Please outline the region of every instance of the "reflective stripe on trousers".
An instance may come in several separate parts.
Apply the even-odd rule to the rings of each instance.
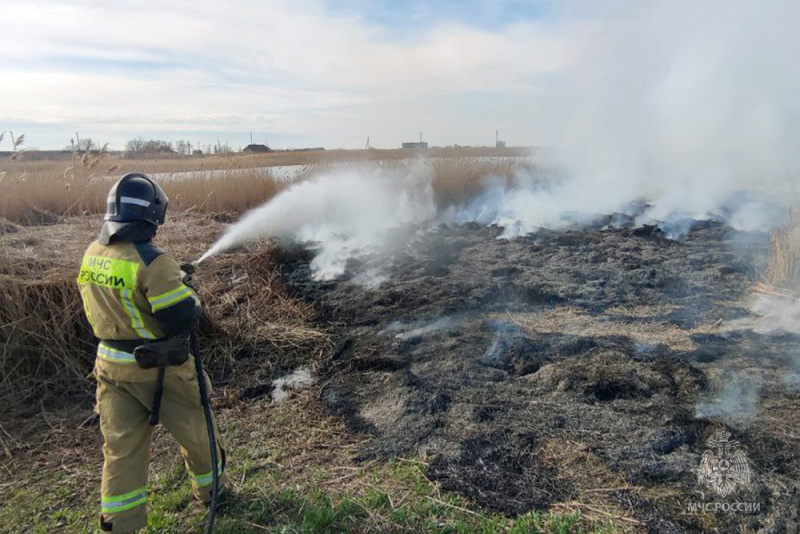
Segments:
[[[210,485],[213,481],[213,474],[210,470],[209,472],[201,475],[196,476],[190,472],[189,477],[193,485],[198,488]],[[220,459],[218,466],[217,472],[219,477],[222,475],[224,468],[222,461]]]
[[[112,514],[122,512],[147,503],[147,489],[144,487],[122,495],[114,496],[104,496],[101,500],[101,509],[103,514]]]

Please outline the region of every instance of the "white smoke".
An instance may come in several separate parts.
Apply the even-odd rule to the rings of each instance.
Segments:
[[[748,329],[760,334],[769,335],[782,333],[800,335],[800,301],[795,295],[788,294],[782,295],[756,294],[749,303],[750,310],[754,313],[754,317],[745,318],[728,323],[726,330]],[[792,387],[798,387],[800,374],[800,354],[792,354],[789,364],[791,368],[784,378]]]
[[[391,230],[431,219],[435,214],[431,168],[423,161],[410,161],[405,169],[388,170],[384,168],[344,168],[323,174],[312,180],[293,185],[265,204],[249,212],[235,224],[200,258],[200,262],[218,253],[248,242],[267,237],[317,244],[317,254],[311,265],[313,277],[319,280],[332,279],[344,273],[349,258],[389,246]]]
[[[755,318],[747,318],[732,322],[728,325],[730,329],[751,329],[755,332],[766,335],[784,332],[800,335],[800,301],[794,297],[763,294],[758,294],[750,301],[749,309],[755,314]]]
[[[722,387],[715,398],[698,403],[696,410],[696,417],[722,418],[730,422],[744,421],[756,414],[759,408],[759,391],[763,383],[767,382],[770,373],[768,365],[761,369],[754,369],[747,372],[740,369],[733,369],[722,377]],[[750,330],[762,335],[785,334],[800,335],[800,300],[788,294],[784,295],[756,294],[748,304],[754,316],[728,322],[724,327],[725,332],[745,331]],[[800,354],[790,354],[786,366],[780,372],[784,383],[792,390],[797,390],[800,386]]]
[[[272,381],[272,399],[275,404],[279,404],[287,400],[290,391],[296,391],[308,388],[313,385],[315,381],[311,374],[311,371],[306,367],[301,367],[287,375]]]
[[[537,155],[540,172],[500,184],[487,181],[485,191],[469,204],[447,214],[445,220],[473,220],[505,227],[504,237],[515,237],[544,227],[556,229],[618,212],[636,217],[637,224],[656,223],[673,239],[687,233],[693,220],[718,218],[741,230],[766,230],[778,223],[792,197],[791,181],[800,161],[800,74],[795,57],[800,47],[800,33],[793,27],[800,14],[800,3],[783,0],[752,2],[670,0],[596,2],[574,1],[554,24],[563,24],[565,36],[583,31],[574,41],[582,46],[571,64],[535,82],[540,89],[531,105],[536,120],[530,126],[540,143],[554,148],[549,159]],[[382,249],[390,240],[391,229],[432,220],[436,216],[429,168],[418,162],[402,176],[385,170],[337,171],[293,187],[244,217],[203,258],[255,238],[269,236],[321,243],[312,267],[316,278],[329,279],[342,273],[349,258],[368,250]],[[377,271],[369,280],[380,281],[382,274]]]
[[[734,374],[726,378],[720,391],[714,398],[704,402],[699,402],[694,413],[697,418],[703,418],[722,419],[729,423],[744,422],[756,415],[759,409],[759,395],[762,382],[759,377],[747,377],[740,374]]]
[[[576,14],[568,20],[590,22],[579,58],[542,89],[537,136],[555,149],[555,157],[563,179],[546,187],[526,177],[508,187],[491,191],[468,210],[480,213],[482,221],[504,225],[508,237],[537,230],[541,227],[558,228],[573,223],[576,212],[586,218],[626,211],[633,200],[644,199],[652,206],[638,218],[638,223],[659,223],[673,238],[685,233],[691,221],[719,217],[740,230],[767,229],[776,223],[774,206],[784,207],[791,196],[790,178],[800,162],[800,99],[800,70],[796,66],[796,50],[800,49],[800,34],[793,27],[800,10],[797,2],[777,0],[754,2],[659,0],[644,2],[626,0],[599,3],[571,2]],[[732,196],[739,191],[755,192],[750,202],[731,207]]]
[[[404,330],[394,335],[395,338],[401,340],[409,340],[425,336],[453,326],[456,322],[453,317],[444,317],[422,323],[417,323],[410,325],[405,325],[401,323],[394,323],[384,330],[384,333],[400,330]]]

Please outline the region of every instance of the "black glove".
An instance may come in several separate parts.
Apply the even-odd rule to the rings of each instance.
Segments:
[[[195,263],[187,262],[180,265],[181,274],[183,284],[192,287],[193,276],[195,272],[196,268]]]

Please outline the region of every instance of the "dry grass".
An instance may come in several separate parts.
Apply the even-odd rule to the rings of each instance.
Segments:
[[[585,518],[599,522],[612,520],[621,532],[635,531],[644,525],[633,517],[633,506],[624,509],[620,504],[625,501],[629,502],[639,494],[643,488],[631,485],[619,474],[609,469],[601,459],[592,452],[589,445],[568,440],[552,438],[544,442],[540,449],[540,455],[545,465],[556,471],[561,479],[570,481],[575,489],[575,494],[567,501],[555,504],[552,508],[568,512],[579,511]]]
[[[83,318],[83,310],[72,283],[66,284],[61,280],[21,280],[14,277],[0,276],[0,370],[0,403],[8,406],[17,401],[24,401],[40,393],[47,393],[53,390],[63,391],[81,387],[91,366],[93,346],[91,331]]]
[[[790,214],[789,222],[784,226],[773,231],[771,237],[771,253],[765,274],[766,280],[770,285],[786,288],[795,288],[800,287],[800,221],[797,217],[797,207]]]
[[[66,216],[103,213],[107,192],[114,180],[125,173],[134,171],[166,174],[184,172],[199,174],[190,178],[175,178],[163,177],[159,179],[176,210],[194,210],[202,213],[243,212],[271,198],[288,184],[273,177],[270,167],[285,165],[305,165],[297,179],[307,178],[343,163],[393,165],[399,165],[410,158],[427,157],[434,171],[433,184],[437,202],[443,207],[464,202],[478,194],[485,179],[490,176],[507,182],[515,173],[531,171],[530,159],[517,157],[521,151],[513,149],[441,149],[421,153],[399,150],[284,152],[262,155],[239,155],[223,157],[128,160],[109,155],[102,150],[89,154],[74,154],[71,162],[51,161],[0,160],[0,218],[23,224],[38,224],[55,222]]]
[[[19,174],[0,173],[0,218],[24,224],[44,224],[56,222],[68,216],[101,213],[105,211],[107,194],[110,187],[119,176],[117,168],[109,175],[99,175],[81,166],[78,171],[71,167],[56,173],[37,172],[33,169]],[[274,180],[268,172],[261,171],[246,175],[224,172],[218,175],[188,180],[161,180],[161,184],[170,198],[174,211],[195,210],[206,213],[239,212],[255,207],[270,198],[284,186]]]
[[[92,334],[83,316],[83,311],[76,285],[78,259],[95,234],[98,221],[80,219],[67,224],[35,227],[19,227],[7,225],[6,233],[0,233],[0,405],[5,408],[25,403],[32,398],[85,387],[87,382],[86,376],[91,369]]]
[[[437,204],[440,208],[444,208],[465,203],[477,197],[485,189],[488,182],[506,185],[510,183],[514,176],[521,174],[531,174],[535,168],[531,160],[523,158],[482,159],[478,158],[442,158],[431,160],[434,173],[433,188]]]
[[[276,256],[283,252],[273,244],[264,242],[249,251],[222,255],[211,262],[204,264],[197,277],[197,287],[208,318],[203,329],[204,356],[214,363],[212,369],[224,374],[237,391],[242,392],[261,387],[277,376],[301,365],[306,365],[315,369],[329,342],[328,335],[314,327],[315,310],[311,304],[291,297],[279,280],[276,270]]]
[[[0,235],[0,404],[5,409],[17,408],[33,399],[91,388],[87,377],[93,360],[94,340],[85,317],[75,281],[80,258],[85,248],[95,237],[101,223],[100,217],[75,217],[56,225],[25,227]],[[268,244],[263,244],[251,251],[222,255],[206,265],[197,275],[198,289],[207,317],[203,325],[204,356],[217,376],[237,383],[237,392],[252,387],[319,354],[328,337],[311,326],[313,315],[311,308],[290,297],[277,280],[272,263],[278,250]],[[180,260],[195,259],[210,245],[222,228],[222,224],[210,216],[187,213],[169,220],[157,242],[169,250]]]
[[[634,308],[622,308],[608,309],[603,316],[594,316],[576,308],[562,307],[535,313],[516,313],[508,315],[514,322],[535,333],[560,334],[597,337],[602,336],[615,336],[630,337],[634,342],[644,345],[664,344],[673,351],[688,352],[697,349],[691,338],[692,334],[713,332],[719,324],[699,325],[691,329],[682,329],[671,323],[651,320],[664,315],[670,310],[663,306],[639,306]]]

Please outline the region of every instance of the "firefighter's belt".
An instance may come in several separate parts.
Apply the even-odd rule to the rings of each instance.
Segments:
[[[189,354],[189,341],[187,337],[172,337],[161,341],[147,342],[136,347],[133,352],[135,358],[138,365],[143,369],[162,368],[169,366],[177,366],[181,365],[187,361]]]

